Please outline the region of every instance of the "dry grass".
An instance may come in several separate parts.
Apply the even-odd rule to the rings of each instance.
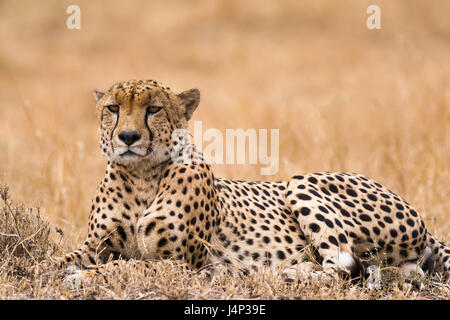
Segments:
[[[299,283],[289,284],[284,281],[281,275],[281,270],[265,270],[247,275],[231,274],[225,270],[219,270],[212,280],[204,271],[193,271],[176,262],[168,260],[150,263],[156,272],[148,273],[143,266],[121,261],[118,266],[111,266],[106,270],[105,277],[98,277],[84,284],[82,288],[69,290],[65,280],[67,274],[62,270],[50,267],[43,268],[38,264],[43,260],[62,254],[58,244],[49,239],[50,226],[44,217],[40,216],[38,208],[28,208],[14,203],[10,198],[7,187],[3,185],[0,190],[1,201],[0,212],[1,223],[0,232],[1,237],[0,249],[3,254],[0,257],[0,298],[5,299],[194,299],[362,299],[450,299],[450,287],[437,276],[428,278],[421,284],[408,281],[395,269],[383,270],[383,289],[367,289],[365,283],[354,285],[347,281],[335,279],[313,278],[301,276]]]
[[[0,215],[2,224],[0,228],[2,238],[0,249],[3,254],[0,258],[0,297],[8,299],[222,299],[450,299],[450,288],[437,277],[429,278],[420,285],[408,282],[395,270],[387,269],[383,271],[384,287],[380,290],[370,290],[363,284],[355,285],[343,280],[300,277],[301,283],[289,284],[284,281],[281,275],[281,270],[265,270],[247,275],[231,274],[225,270],[219,270],[212,280],[204,271],[193,271],[178,263],[168,260],[150,264],[157,271],[149,274],[143,266],[121,261],[118,266],[110,267],[106,270],[105,277],[98,277],[87,283],[82,288],[70,290],[64,280],[67,275],[61,270],[50,267],[43,268],[38,264],[44,260],[61,254],[60,247],[49,238],[50,228],[49,223],[39,213],[39,208],[28,208],[14,203],[10,198],[7,186],[3,184],[0,191],[1,200]]]
[[[61,274],[51,273],[44,277],[34,277],[28,270],[34,259],[40,260],[43,254],[56,254],[74,249],[85,237],[90,199],[103,173],[105,163],[99,152],[92,90],[105,88],[118,79],[155,78],[179,91],[192,87],[201,88],[202,101],[194,119],[203,121],[203,128],[280,128],[280,171],[272,179],[285,179],[297,173],[317,171],[348,171],[362,173],[377,180],[405,198],[419,209],[429,230],[440,238],[448,240],[450,228],[450,66],[447,61],[450,54],[450,3],[446,1],[377,1],[382,11],[382,30],[370,31],[365,27],[366,7],[374,1],[357,0],[349,1],[236,1],[109,1],[108,5],[95,1],[76,1],[82,9],[82,30],[70,32],[65,27],[67,1],[0,1],[0,181],[8,184],[16,200],[34,208],[28,217],[31,222],[19,239],[31,238],[18,245],[16,237],[1,236],[0,298],[281,298],[286,297],[342,299],[449,298],[448,291],[435,289],[414,290],[395,284],[381,292],[371,292],[344,283],[330,287],[319,284],[287,286],[270,274],[255,275],[241,280],[222,275],[218,282],[210,284],[193,272],[185,271],[168,262],[157,264],[162,273],[149,279],[137,272],[123,271],[113,284],[101,284],[76,292],[68,291],[61,282]],[[258,166],[215,166],[216,176],[261,180]],[[16,234],[15,225],[3,215],[0,233]],[[54,232],[56,225],[63,230],[64,238]]]

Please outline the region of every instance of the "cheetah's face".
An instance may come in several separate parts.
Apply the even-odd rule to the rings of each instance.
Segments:
[[[142,164],[150,166],[154,166],[169,159],[175,143],[172,139],[173,130],[187,128],[187,122],[198,105],[200,97],[199,89],[193,89],[177,94],[172,93],[169,89],[161,86],[155,81],[149,80],[147,81],[130,81],[117,83],[105,93],[95,91],[94,96],[97,102],[97,113],[100,124],[101,141],[100,146],[105,157],[112,162],[124,165],[133,165]]]

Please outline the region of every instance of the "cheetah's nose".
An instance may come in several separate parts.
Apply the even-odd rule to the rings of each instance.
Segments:
[[[121,131],[118,136],[121,141],[122,141],[129,146],[136,142],[137,141],[141,138],[141,135],[135,131]]]

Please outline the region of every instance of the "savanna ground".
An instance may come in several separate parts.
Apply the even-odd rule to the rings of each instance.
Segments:
[[[91,197],[104,172],[105,162],[100,153],[92,89],[105,89],[116,80],[135,79],[156,79],[179,91],[198,86],[203,97],[193,119],[203,121],[203,129],[250,128],[280,129],[280,165],[277,175],[260,177],[258,165],[216,165],[216,176],[254,180],[280,180],[299,173],[322,171],[345,171],[362,173],[385,185],[419,209],[430,232],[446,242],[450,239],[450,63],[450,1],[304,1],[294,0],[272,1],[205,0],[187,1],[0,1],[0,172],[1,192],[0,209],[0,299],[285,299],[450,299],[450,289],[436,278],[429,278],[419,288],[408,283],[392,269],[387,271],[383,289],[375,290],[341,281],[303,281],[299,284],[285,284],[276,273],[266,272],[239,277],[223,273],[213,282],[170,261],[155,262],[158,273],[148,275],[125,264],[107,274],[108,282],[99,279],[79,290],[69,290],[63,281],[64,271],[32,269],[40,260],[72,250],[85,239]],[[65,26],[68,4],[78,4],[81,9],[81,30],[68,30]],[[381,9],[382,30],[368,30],[366,8],[377,3]]]

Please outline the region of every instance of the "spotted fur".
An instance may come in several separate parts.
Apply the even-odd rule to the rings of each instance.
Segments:
[[[303,265],[308,258],[305,248],[312,248],[316,258],[326,272],[360,275],[369,264],[382,264],[396,266],[418,264],[431,271],[443,272],[448,276],[450,268],[450,249],[428,233],[421,217],[410,204],[380,184],[360,174],[340,173],[314,173],[295,176],[287,181],[273,182],[252,182],[215,178],[210,166],[194,148],[191,156],[195,161],[185,163],[171,159],[171,152],[178,142],[171,137],[175,130],[185,128],[199,102],[199,90],[193,89],[177,94],[153,80],[118,82],[105,93],[95,92],[101,140],[100,146],[108,161],[105,176],[99,185],[92,202],[87,239],[79,249],[58,260],[62,264],[77,264],[87,268],[104,263],[110,258],[146,260],[169,258],[183,261],[193,268],[218,263],[236,267],[245,271],[282,265],[288,267]]]

